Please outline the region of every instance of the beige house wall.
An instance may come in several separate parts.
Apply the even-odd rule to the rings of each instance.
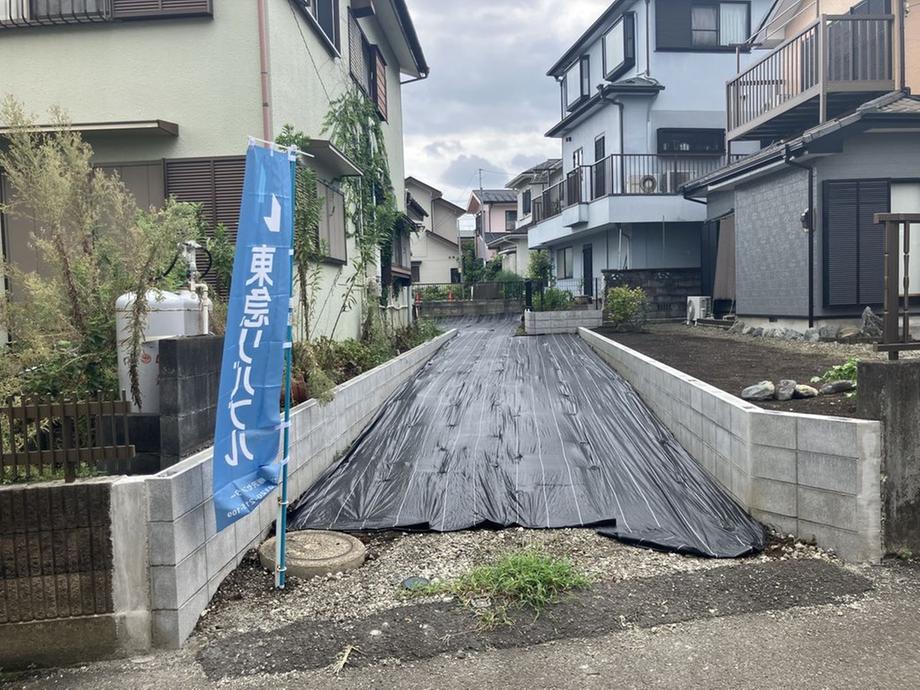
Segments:
[[[74,123],[164,120],[178,124],[179,136],[108,134],[88,135],[99,163],[119,163],[181,158],[239,156],[245,153],[249,136],[263,137],[257,2],[233,0],[215,3],[213,18],[159,20],[7,30],[0,41],[0,96],[13,95],[40,122],[49,121],[48,110],[60,105]],[[330,138],[322,126],[331,102],[354,85],[350,72],[348,48],[348,0],[340,0],[340,56],[334,56],[289,0],[268,0],[267,7],[273,136],[288,122],[311,138]],[[353,238],[347,241],[348,263],[344,266],[322,265],[312,333],[339,338],[357,337],[363,318],[360,294],[347,295],[355,271],[350,262],[358,252]],[[393,185],[400,210],[404,210],[404,177],[403,124],[399,63],[373,18],[359,20],[369,42],[379,45],[387,62],[388,119],[383,125]],[[372,268],[368,279],[380,278],[379,267]],[[13,238],[14,248],[28,244],[23,238]]]

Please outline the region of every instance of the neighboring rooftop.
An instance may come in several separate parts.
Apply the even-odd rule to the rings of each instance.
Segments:
[[[562,167],[562,160],[554,158],[546,160],[519,174],[505,185],[508,188],[514,189],[526,183],[528,184],[546,179],[555,171],[561,171]]]
[[[473,194],[484,204],[492,203],[496,204],[509,203],[517,203],[517,195],[515,191],[510,189],[485,189],[483,190],[474,190]]]

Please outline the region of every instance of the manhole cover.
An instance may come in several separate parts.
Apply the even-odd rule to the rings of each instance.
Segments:
[[[316,531],[301,531],[287,534],[287,575],[304,579],[321,575],[332,574],[356,569],[364,563],[366,555],[365,546],[358,540],[348,535],[339,533]],[[274,570],[276,566],[275,559],[276,539],[272,538],[262,544],[259,549],[261,563],[266,569]]]

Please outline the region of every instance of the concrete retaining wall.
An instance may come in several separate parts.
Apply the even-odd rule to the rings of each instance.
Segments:
[[[737,501],[758,519],[781,532],[814,541],[849,561],[878,561],[881,557],[881,427],[880,422],[766,411],[620,344],[583,328],[579,332],[581,337],[634,388],[679,441]]]
[[[215,530],[215,518],[211,494],[212,476],[212,449],[208,449],[147,480],[149,520],[148,531],[153,644],[158,647],[177,648],[187,639],[216,590],[249,550],[261,543],[272,528],[277,512],[277,491],[268,496],[256,511],[219,534]],[[292,502],[302,495],[319,477],[355,440],[389,397],[416,374],[445,343],[456,334],[452,331],[336,388],[334,400],[325,406],[310,401],[294,409],[292,415],[289,493]]]
[[[524,327],[527,335],[570,334],[576,334],[579,328],[599,328],[603,322],[603,311],[599,309],[588,309],[586,310],[556,311],[539,312],[529,311],[524,311]]]
[[[465,317],[516,314],[520,313],[522,306],[522,299],[484,299],[482,300],[446,302],[426,302],[416,306],[417,314],[420,318],[438,319],[443,318],[460,318]]]

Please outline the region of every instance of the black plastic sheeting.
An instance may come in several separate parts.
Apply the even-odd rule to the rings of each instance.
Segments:
[[[765,530],[732,500],[676,441],[625,380],[603,362],[579,336],[512,337],[518,321],[484,318],[448,325],[461,330],[412,381],[387,402],[344,459],[333,465],[292,509],[290,529],[329,529],[343,531],[403,529],[453,531],[482,526],[523,526],[528,528],[595,527],[602,534],[638,544],[711,557],[735,557],[763,549]]]

